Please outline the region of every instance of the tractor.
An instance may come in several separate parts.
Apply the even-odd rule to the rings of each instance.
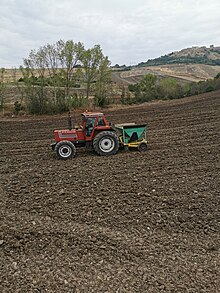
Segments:
[[[70,113],[69,112],[68,123],[69,129],[63,130],[55,130],[54,132],[56,143],[51,144],[52,150],[54,150],[58,159],[66,160],[75,156],[77,147],[91,147],[99,156],[108,156],[116,154],[120,147],[127,148],[138,148],[139,151],[144,151],[147,149],[146,130],[146,125],[137,125],[134,123],[120,124],[113,126],[109,123],[107,121],[103,113],[95,112],[85,112],[81,114],[82,118],[82,122],[80,126],[73,129]]]

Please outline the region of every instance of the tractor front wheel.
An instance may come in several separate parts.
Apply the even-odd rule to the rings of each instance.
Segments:
[[[76,148],[74,144],[72,142],[68,141],[61,141],[57,143],[55,147],[55,151],[58,159],[66,160],[72,158],[76,155]]]
[[[102,156],[108,156],[113,155],[117,153],[119,148],[119,141],[118,137],[115,132],[109,131],[104,131],[99,133],[95,136],[95,137],[93,141],[93,147],[96,153]]]

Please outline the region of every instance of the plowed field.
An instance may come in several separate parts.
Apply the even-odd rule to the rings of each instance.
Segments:
[[[145,154],[134,151],[121,151],[116,155],[109,157],[101,157],[88,150],[79,149],[75,159],[66,161],[57,160],[49,146],[53,139],[53,129],[66,128],[66,117],[17,118],[0,121],[0,199],[1,207],[0,254],[0,292],[112,292],[116,293],[151,292],[219,292],[220,288],[220,222],[220,188],[219,179],[220,171],[219,158],[220,136],[220,92],[172,101],[159,102],[116,110],[106,110],[108,120],[114,123],[131,122],[147,122],[148,128],[149,149]]]

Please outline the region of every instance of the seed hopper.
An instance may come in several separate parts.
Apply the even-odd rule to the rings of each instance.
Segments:
[[[148,125],[144,124],[126,123],[124,124],[116,124],[115,127],[116,131],[118,134],[119,140],[121,145],[126,149],[132,148],[136,148],[140,151],[146,151],[147,149],[147,126]]]

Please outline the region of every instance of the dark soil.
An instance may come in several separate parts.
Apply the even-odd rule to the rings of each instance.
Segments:
[[[1,210],[0,251],[0,292],[112,292],[116,293],[151,292],[219,292],[220,286],[220,206],[219,185],[220,166],[219,162],[220,130],[220,91],[204,95],[172,101],[160,102],[124,109],[107,111],[107,119],[114,123],[125,122],[147,122],[148,128],[149,149],[145,154],[134,151],[121,151],[116,155],[109,157],[101,157],[88,150],[79,149],[75,159],[66,161],[58,161],[49,146],[53,139],[53,129],[67,127],[66,117],[50,117],[22,119],[17,118],[0,121],[0,196]]]

